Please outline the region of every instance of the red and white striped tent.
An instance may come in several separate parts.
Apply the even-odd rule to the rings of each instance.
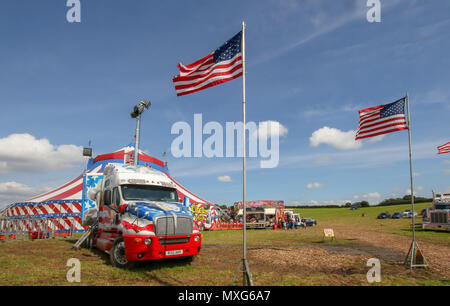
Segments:
[[[51,224],[51,229],[58,231],[67,231],[82,232],[86,230],[81,224],[82,201],[83,185],[83,173],[81,175],[57,188],[48,192],[36,196],[22,202],[9,205],[0,213],[0,217],[6,217],[10,219],[22,219],[26,218],[30,219],[47,218]],[[186,188],[169,176],[169,172],[166,164],[162,161],[140,151],[139,156],[139,165],[151,167],[164,173],[176,186],[180,200],[184,201],[185,196],[189,197],[191,203],[201,207],[213,205],[192,193]],[[134,155],[134,147],[130,145],[114,152],[100,155],[90,159],[87,166],[87,173],[92,174],[97,173],[102,174],[107,163],[122,163],[130,160]],[[27,222],[27,230],[33,231],[36,226],[36,222]]]

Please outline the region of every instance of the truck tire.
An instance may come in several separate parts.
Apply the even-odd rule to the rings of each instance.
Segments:
[[[110,258],[111,264],[115,267],[126,269],[130,269],[134,266],[134,262],[131,262],[126,259],[125,252],[125,245],[124,241],[122,237],[119,237],[114,243],[110,251]]]

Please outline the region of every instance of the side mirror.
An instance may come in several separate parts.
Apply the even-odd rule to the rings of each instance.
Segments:
[[[184,201],[184,203],[183,203],[185,207],[189,208],[190,206],[190,202],[189,197],[185,196]]]

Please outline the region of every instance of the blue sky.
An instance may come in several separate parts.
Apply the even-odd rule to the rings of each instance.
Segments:
[[[166,151],[171,175],[199,196],[216,203],[230,204],[242,198],[241,160],[237,158],[173,158],[169,148],[176,136],[169,132],[176,121],[192,123],[194,114],[202,114],[204,122],[213,122],[242,121],[242,81],[238,79],[191,95],[176,97],[171,77],[177,74],[177,62],[190,63],[214,50],[240,30],[242,20],[246,21],[247,75],[247,120],[257,122],[272,120],[280,123],[288,131],[280,139],[280,164],[274,169],[260,169],[256,159],[248,159],[247,199],[283,199],[289,204],[327,204],[366,200],[376,203],[387,197],[402,197],[409,188],[408,132],[401,131],[357,144],[348,136],[358,128],[358,109],[392,102],[409,93],[411,106],[414,177],[417,195],[430,196],[432,190],[450,190],[450,159],[446,155],[438,156],[436,147],[449,141],[450,83],[449,2],[445,0],[425,1],[405,0],[381,1],[381,23],[369,23],[366,19],[367,8],[365,0],[328,1],[324,0],[170,1],[81,0],[81,23],[67,23],[65,1],[55,0],[42,1],[6,0],[0,4],[0,186],[0,205],[22,200],[35,194],[58,186],[81,173],[84,166],[80,151],[91,139],[95,154],[111,152],[128,144],[134,134],[135,122],[128,114],[141,99],[150,99],[153,107],[142,118],[141,149],[158,158]]]

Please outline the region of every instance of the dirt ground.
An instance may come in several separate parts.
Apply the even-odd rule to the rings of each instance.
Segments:
[[[335,226],[337,233],[346,239],[350,239],[356,242],[375,247],[380,250],[389,250],[393,255],[397,252],[397,256],[392,257],[390,261],[402,263],[404,260],[411,245],[412,238],[410,237],[370,230],[359,231],[355,231],[355,229],[344,226]],[[418,239],[418,244],[430,266],[430,269],[440,272],[447,277],[450,277],[450,248],[446,246]],[[390,258],[383,258],[381,254],[376,251],[371,254],[375,257],[379,256],[385,260]]]
[[[334,243],[319,241],[304,244],[252,246],[248,248],[248,258],[250,269],[254,278],[255,284],[269,285],[274,283],[284,285],[368,285],[366,275],[370,267],[366,266],[368,258],[378,258],[381,263],[382,283],[390,285],[405,284],[433,284],[432,280],[447,283],[450,276],[450,248],[444,245],[419,240],[418,243],[429,264],[429,268],[418,268],[412,271],[404,264],[406,254],[411,244],[411,238],[395,234],[385,233],[375,230],[359,229],[355,230],[355,226],[333,226],[337,239]],[[221,270],[228,268],[230,262],[238,262],[242,255],[242,248],[232,245],[203,244],[202,254],[191,264],[196,265],[208,265]],[[311,232],[316,230],[319,237],[322,228],[310,228]]]

